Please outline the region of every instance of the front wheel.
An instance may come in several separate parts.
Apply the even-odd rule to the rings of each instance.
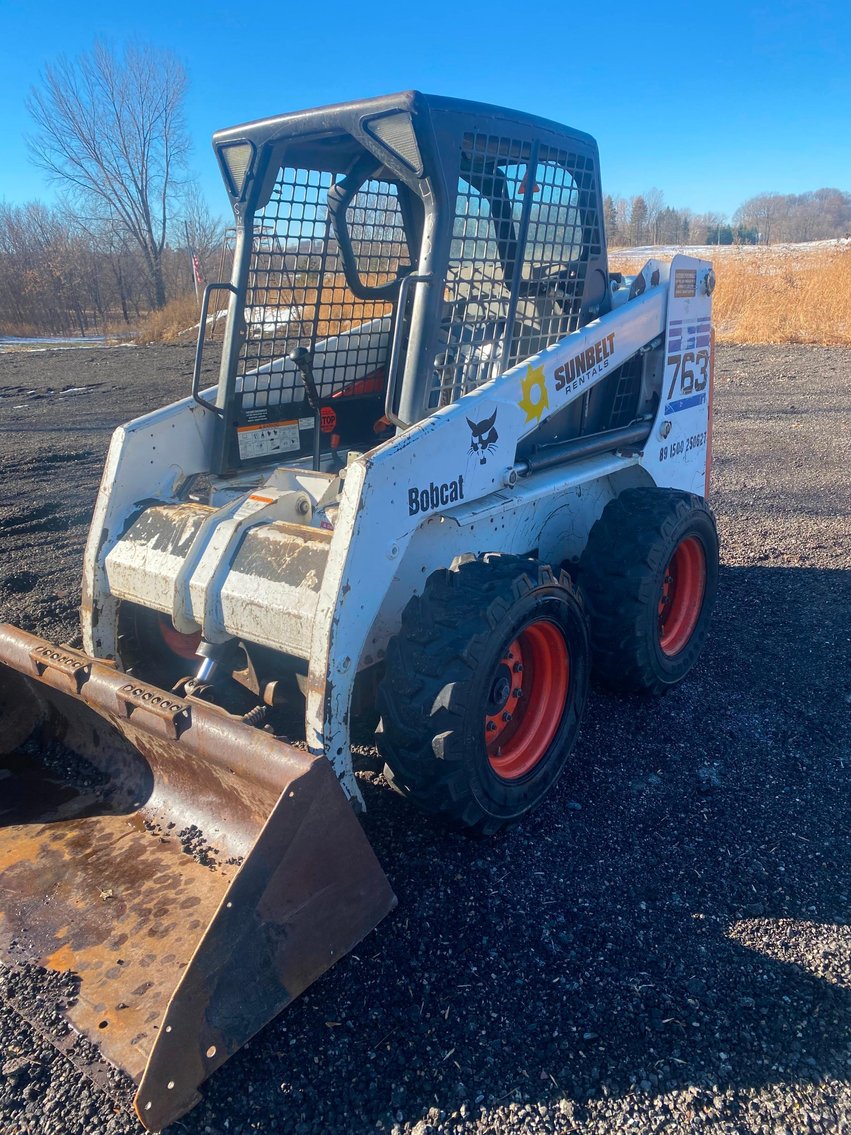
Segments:
[[[382,720],[377,739],[392,786],[426,812],[442,816],[453,824],[487,834],[514,822],[536,806],[560,776],[576,739],[588,689],[589,641],[585,611],[566,574],[557,579],[549,566],[512,556],[490,555],[429,576],[422,596],[414,597],[405,609],[399,634],[388,645],[385,678],[378,693]]]
[[[591,612],[592,644],[595,673],[608,686],[622,691],[662,693],[685,678],[698,659],[704,643],[718,584],[719,548],[714,518],[704,499],[679,490],[652,488],[628,489],[609,502],[591,531],[579,565],[579,580]]]

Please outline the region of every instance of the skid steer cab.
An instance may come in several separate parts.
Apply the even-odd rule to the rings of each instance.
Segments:
[[[275,117],[215,134],[214,146],[236,222],[232,276],[206,289],[191,395],[118,429],[109,450],[85,557],[80,652],[4,627],[0,636],[6,786],[0,807],[0,941],[13,961],[71,973],[75,989],[64,1016],[138,1084],[137,1114],[151,1130],[163,1127],[194,1104],[200,1082],[379,921],[396,901],[355,815],[364,806],[349,747],[352,723],[373,721],[389,784],[425,813],[485,835],[514,822],[540,803],[571,758],[592,673],[616,689],[661,694],[689,674],[703,646],[717,585],[718,539],[706,498],[710,461],[712,384],[711,265],[688,255],[648,264],[632,279],[608,272],[597,147],[590,136],[528,114],[411,92]],[[224,295],[228,312],[218,386],[199,388],[208,309]]]

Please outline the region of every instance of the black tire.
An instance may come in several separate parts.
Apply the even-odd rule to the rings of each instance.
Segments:
[[[119,654],[124,671],[140,680],[152,683],[165,690],[171,689],[179,680],[195,674],[200,661],[191,651],[192,644],[197,642],[194,636],[180,636],[168,617],[157,611],[129,602],[122,602],[119,608]],[[173,649],[169,642],[185,646],[183,652]]]
[[[565,573],[556,579],[551,568],[532,560],[502,555],[488,555],[430,575],[422,595],[413,598],[403,612],[401,630],[388,644],[385,676],[377,696],[382,719],[377,736],[387,778],[395,789],[426,812],[479,834],[490,834],[520,819],[540,802],[559,777],[574,745],[586,699],[590,667],[588,623],[582,602]],[[545,698],[528,697],[533,690],[545,690]],[[523,704],[522,711],[511,714],[506,707]]]
[[[590,610],[594,675],[615,690],[661,694],[684,679],[698,659],[704,643],[718,584],[719,547],[715,519],[703,498],[673,489],[639,488],[626,490],[608,504],[592,529],[579,565],[578,578]]]

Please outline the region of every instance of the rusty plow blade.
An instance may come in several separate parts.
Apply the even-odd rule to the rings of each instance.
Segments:
[[[159,1131],[197,1103],[199,1085],[276,1014],[365,936],[396,903],[391,888],[329,764],[211,707],[179,699],[66,647],[57,647],[8,625],[0,625],[0,755],[0,847],[0,948],[14,965],[34,963],[73,977],[73,993],[63,1013],[74,1030],[95,1044],[106,1061],[127,1073],[136,1084],[135,1109],[146,1128]]]

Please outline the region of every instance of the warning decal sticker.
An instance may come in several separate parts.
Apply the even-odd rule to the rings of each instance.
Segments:
[[[273,422],[241,427],[237,431],[240,460],[245,460],[286,452],[297,451],[300,446],[298,421]]]
[[[675,269],[674,293],[675,298],[691,298],[696,296],[697,278],[697,274],[696,270],[683,269]]]

